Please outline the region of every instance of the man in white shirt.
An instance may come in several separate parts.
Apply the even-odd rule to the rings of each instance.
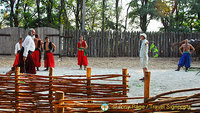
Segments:
[[[141,33],[143,34],[140,34],[140,38],[142,42],[141,45],[140,52],[139,57],[140,55],[140,65],[142,69],[143,67],[143,73],[145,74],[146,71],[148,71],[148,50],[149,46],[148,45],[149,43],[147,39],[147,35],[145,33]],[[140,79],[140,80],[144,80],[144,77]]]
[[[28,35],[25,39],[22,44],[22,49],[20,51],[20,56],[19,60],[20,64],[19,67],[20,65],[20,72],[22,73],[24,72],[29,73],[36,74],[35,65],[32,57],[32,53],[35,49],[35,45],[34,40],[33,41],[35,35],[35,31],[34,29],[30,29],[28,33]]]
[[[13,66],[14,67],[16,67],[18,65],[19,61],[19,53],[22,47],[23,38],[20,38],[19,41],[15,46],[15,57],[16,55],[15,60]]]
[[[24,38],[20,38],[18,43],[16,43],[15,48],[15,55],[17,55],[17,53],[21,50],[23,39]]]

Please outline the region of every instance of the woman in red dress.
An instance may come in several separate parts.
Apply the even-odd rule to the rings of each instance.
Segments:
[[[87,54],[87,50],[85,50],[89,47],[88,46],[85,40],[83,40],[83,36],[80,36],[80,42],[79,40],[77,48],[78,50],[78,56],[77,54],[78,60],[78,65],[80,65],[80,70],[82,70],[82,65],[84,65],[84,70],[86,70],[87,65],[88,67]]]

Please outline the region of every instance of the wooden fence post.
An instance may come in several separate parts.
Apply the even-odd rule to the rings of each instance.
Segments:
[[[60,91],[56,91],[55,94],[55,100],[58,101],[65,99],[64,98],[64,92]],[[64,108],[63,107],[61,108],[55,108],[55,112],[58,113],[64,113]],[[63,102],[62,102],[57,105],[61,105],[65,103]]]
[[[49,101],[50,109],[50,113],[53,113],[53,107],[52,103],[53,95],[53,91],[52,90],[53,86],[52,81],[53,83],[52,79],[53,81],[52,75],[53,77],[53,70],[55,70],[51,67],[50,66],[49,73]]]
[[[123,96],[127,97],[127,84],[128,86],[127,81],[127,76],[128,72],[127,74],[127,68],[123,68],[125,69],[122,69],[123,79],[122,77],[124,87],[123,94]],[[121,101],[126,103],[128,101],[126,100]]]
[[[19,80],[19,76],[17,75],[20,75],[20,67],[16,67],[15,78],[15,109],[16,113],[19,113],[19,100],[18,100],[19,98],[18,94],[19,96],[18,92],[19,94],[19,83],[18,85],[19,81],[18,78]]]
[[[145,78],[144,83],[144,103],[147,103],[148,102],[149,94],[150,90],[149,92],[150,86],[150,76],[151,72],[147,71],[146,73],[145,71],[145,75],[144,80]]]
[[[63,55],[62,50],[62,43],[63,29],[63,24],[60,24],[60,28],[59,37],[59,58],[62,57],[62,53]]]
[[[87,69],[87,95],[89,99],[91,96],[91,68],[89,66]],[[87,101],[90,102],[92,101]]]

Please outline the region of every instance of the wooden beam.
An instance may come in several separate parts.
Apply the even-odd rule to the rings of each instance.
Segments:
[[[12,36],[9,34],[0,34],[0,36]]]

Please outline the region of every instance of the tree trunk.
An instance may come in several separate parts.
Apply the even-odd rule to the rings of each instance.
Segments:
[[[140,27],[142,31],[142,32],[146,32],[147,28],[147,14],[144,14],[140,16]],[[145,5],[146,6],[148,2],[148,0],[145,0],[143,2],[142,0],[142,5],[143,9]],[[147,7],[145,7],[145,8],[146,8]]]
[[[119,0],[116,0],[116,4],[115,9],[116,7],[115,11],[116,9],[116,31],[118,31],[118,27],[119,15],[118,4],[119,6]]]
[[[13,23],[14,15],[14,3],[15,1],[14,0],[10,0],[10,6],[11,10],[10,15],[10,27],[13,27]]]
[[[52,23],[52,12],[53,0],[49,0],[47,4],[47,13],[48,25],[51,25]]]
[[[80,5],[80,0],[77,0],[76,15],[75,13],[76,23],[76,30],[80,30],[79,29],[80,24],[79,26],[80,17],[79,19],[80,7],[79,9]]]
[[[128,6],[126,15],[125,24],[125,28],[124,28],[126,32],[127,27],[127,23],[128,19],[129,15],[128,17],[128,12],[130,8],[131,4],[131,1]]]
[[[25,14],[26,13],[27,3],[25,3],[23,8],[24,12],[24,20],[25,20],[24,27],[25,29],[28,28],[28,23],[27,25],[28,21],[27,18],[28,18]]]
[[[105,0],[102,0],[102,4],[103,2],[102,7],[102,33],[104,30],[104,26],[105,16],[104,12],[105,10]]]
[[[36,0],[37,7],[38,19],[38,27],[42,27],[41,26],[42,22],[41,24],[40,11],[40,0]]]
[[[198,14],[198,18],[200,21],[200,11]]]
[[[18,18],[19,12],[19,6],[20,0],[18,0],[16,6],[15,14],[14,15],[14,19],[13,17],[14,21],[14,26],[17,27],[19,26],[19,22]]]
[[[168,27],[168,23],[167,19],[163,18],[161,18],[161,21],[164,27],[164,31],[167,32]]]

